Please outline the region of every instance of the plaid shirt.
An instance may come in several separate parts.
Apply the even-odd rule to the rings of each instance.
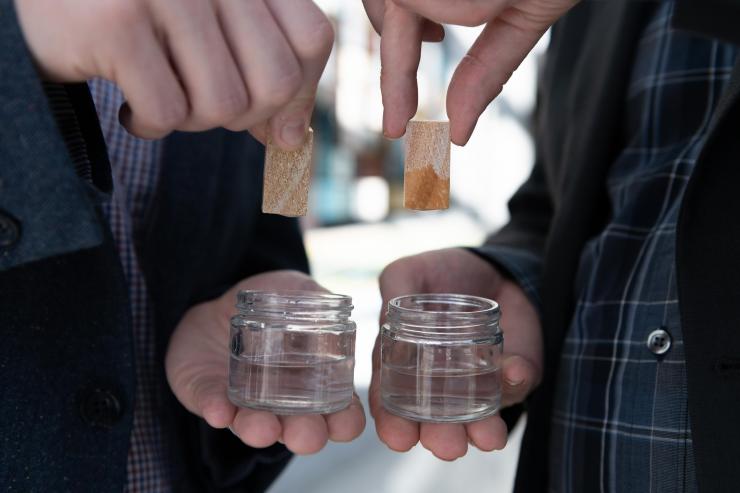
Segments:
[[[114,84],[103,80],[94,80],[89,83],[107,146],[113,174],[114,188],[110,202],[104,204],[103,208],[110,225],[128,284],[135,346],[135,364],[137,380],[134,410],[134,421],[127,464],[127,492],[165,492],[170,491],[160,419],[156,411],[156,403],[163,390],[157,376],[153,314],[145,280],[137,256],[137,243],[145,230],[147,214],[150,209],[157,182],[160,166],[161,143],[157,141],[147,141],[136,138],[127,133],[118,121],[118,111],[124,97]]]
[[[641,36],[624,104],[625,146],[609,170],[606,184],[613,214],[603,231],[584,246],[575,283],[577,305],[562,351],[553,413],[550,458],[550,492],[642,491],[697,491],[687,399],[686,371],[677,292],[675,259],[676,227],[682,197],[707,134],[709,124],[740,50],[731,45],[674,31],[670,26],[674,2],[663,1]],[[540,260],[521,252],[495,246],[485,251],[512,273],[535,302],[539,300],[536,290]]]

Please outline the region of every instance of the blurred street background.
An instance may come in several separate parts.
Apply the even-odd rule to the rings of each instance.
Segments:
[[[379,39],[370,26],[360,1],[320,0],[316,2],[336,21],[336,45],[320,87],[313,125],[317,139],[308,218],[304,220],[306,242],[313,272],[318,281],[332,291],[353,296],[355,308],[352,316],[358,326],[357,335],[355,383],[365,405],[370,375],[370,356],[377,330],[381,302],[376,279],[383,267],[397,258],[437,248],[476,245],[507,221],[506,201],[528,175],[534,158],[529,125],[534,104],[536,75],[548,39],[544,39],[518,69],[501,94],[480,119],[471,140],[464,148],[453,146],[451,157],[451,208],[447,211],[422,213],[402,210],[403,141],[390,142],[382,137],[382,109],[379,85]],[[316,456],[295,458],[269,493],[345,493],[351,483],[352,493],[458,493],[462,491],[511,492],[522,426],[522,422],[511,436],[506,450],[490,454],[471,449],[465,457],[452,463],[441,462],[420,446],[403,455],[388,450],[377,438],[370,416],[363,437],[350,444],[331,444]],[[419,75],[419,118],[445,119],[446,87],[455,67],[480,30],[448,27],[444,43],[424,45]]]

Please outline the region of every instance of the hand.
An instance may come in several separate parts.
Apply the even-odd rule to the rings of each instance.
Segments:
[[[196,131],[222,126],[232,130],[247,130],[264,142],[268,131],[276,143],[286,149],[297,148],[304,141],[314,103],[316,89],[333,44],[333,30],[328,20],[311,0],[186,0],[172,1],[150,0],[14,0],[26,42],[44,78],[61,82],[83,81],[97,76],[118,83],[128,101],[121,110],[121,121],[130,132],[143,138],[159,138],[173,130]]]
[[[400,259],[387,266],[380,277],[380,288],[383,300],[381,323],[384,319],[388,301],[396,296],[419,293],[445,292],[480,296],[495,300],[501,304],[501,324],[504,335],[504,350],[502,362],[502,408],[523,401],[541,380],[543,356],[541,327],[536,311],[518,286],[504,277],[490,264],[469,251],[461,249],[445,249]],[[484,451],[503,449],[507,439],[507,428],[500,416],[496,415],[475,422],[463,424],[417,423],[389,413],[382,405],[380,394],[380,342],[378,338],[373,355],[373,375],[370,388],[370,406],[379,438],[390,448],[397,451],[407,451],[419,441],[439,459],[454,460],[466,454],[469,443]]]
[[[295,454],[309,454],[317,452],[330,440],[340,442],[350,441],[360,435],[366,423],[363,408],[356,394],[348,408],[329,415],[276,416],[267,412],[235,407],[227,398],[227,385],[230,317],[234,314],[236,295],[241,289],[266,290],[325,290],[304,274],[293,271],[274,271],[247,278],[219,298],[193,307],[185,314],[172,335],[166,357],[167,380],[178,399],[188,410],[204,419],[214,428],[230,428],[245,444],[258,448],[267,447],[280,440]]]
[[[371,21],[381,37],[381,86],[384,110],[384,134],[392,139],[404,135],[407,122],[418,110],[416,76],[421,52],[422,32],[428,32],[430,25],[445,23],[468,26],[486,26],[457,68],[450,83],[447,95],[447,111],[450,122],[451,141],[462,146],[469,140],[478,118],[492,100],[501,92],[504,84],[549,27],[579,0],[362,0]]]

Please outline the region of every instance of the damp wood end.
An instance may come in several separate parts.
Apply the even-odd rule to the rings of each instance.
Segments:
[[[404,185],[404,208],[418,210],[434,210],[447,209],[449,205],[450,175],[450,142],[449,121],[434,121],[410,120],[407,126],[405,141]]]

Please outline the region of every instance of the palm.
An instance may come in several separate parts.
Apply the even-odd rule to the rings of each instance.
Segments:
[[[461,249],[450,249],[427,253],[397,261],[385,269],[380,281],[384,305],[393,297],[405,294],[428,292],[449,292],[482,296],[497,300],[502,307],[501,324],[505,335],[503,373],[504,381],[502,405],[507,406],[523,400],[540,379],[542,358],[542,337],[537,313],[520,288],[514,283],[506,279],[489,264],[472,253]],[[406,451],[419,441],[441,459],[451,460],[464,455],[470,440],[481,450],[502,449],[506,442],[506,427],[498,415],[470,424],[418,424],[388,413],[380,402],[378,374],[378,343],[374,355],[374,372],[370,390],[371,409],[380,439],[394,450]]]
[[[240,283],[218,299],[192,307],[185,315],[178,325],[170,341],[166,361],[167,378],[173,391],[182,404],[190,411],[202,417],[214,428],[228,427],[247,444],[256,447],[266,447],[278,441],[284,442],[289,449],[298,454],[312,453],[321,449],[328,439],[336,441],[349,441],[359,435],[364,427],[365,421],[363,409],[356,396],[348,408],[330,415],[276,416],[267,412],[235,407],[227,398],[227,378],[229,323],[237,293],[240,289],[275,290],[324,290],[304,274],[291,271],[276,271],[252,277]]]

